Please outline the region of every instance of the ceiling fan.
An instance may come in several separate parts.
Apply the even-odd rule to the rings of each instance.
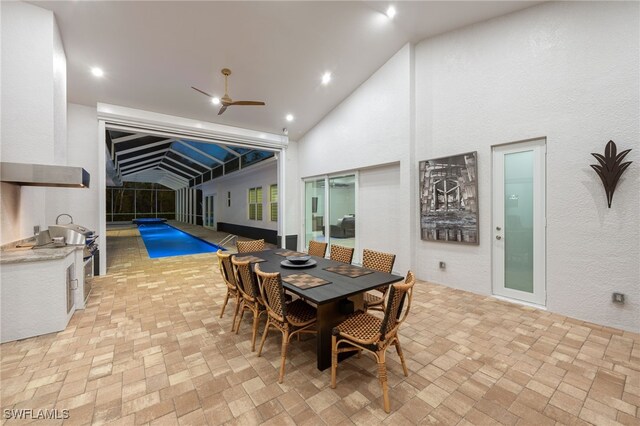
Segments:
[[[231,70],[227,68],[223,68],[220,72],[224,75],[225,83],[225,91],[224,96],[220,98],[220,102],[222,106],[217,114],[220,115],[226,111],[227,107],[237,105],[264,106],[266,102],[258,101],[233,101],[231,97],[228,94],[228,84],[227,77],[231,74]],[[205,95],[210,98],[215,98],[206,92],[195,87],[191,86],[191,88]]]

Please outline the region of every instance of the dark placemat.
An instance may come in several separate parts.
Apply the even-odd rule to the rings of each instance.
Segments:
[[[252,255],[246,256],[237,256],[236,254],[235,259],[239,261],[244,262],[248,261],[252,263],[258,263],[263,262],[266,260],[255,256],[250,256]]]
[[[277,255],[285,257],[290,256],[304,256],[308,254],[300,252],[289,250],[282,250],[274,253],[277,254]]]
[[[335,266],[324,268],[325,270],[339,274],[348,277],[355,278],[373,273],[375,271],[368,270],[354,265],[344,264],[346,265]]]
[[[282,278],[283,281],[295,286],[301,289],[307,289],[331,283],[332,282],[304,273],[300,273],[287,276]]]

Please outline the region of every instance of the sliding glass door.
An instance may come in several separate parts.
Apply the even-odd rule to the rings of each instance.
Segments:
[[[335,244],[355,248],[355,203],[355,175],[350,175],[334,177],[329,178],[329,238],[330,244]]]
[[[357,177],[355,173],[307,179],[304,183],[304,249],[308,247],[309,241],[315,240],[349,247],[356,248],[356,209]],[[354,261],[358,254],[354,253]]]
[[[325,201],[326,197],[325,190],[325,179],[312,180],[305,181],[305,241],[305,247],[308,247],[309,241],[326,241],[325,236]]]

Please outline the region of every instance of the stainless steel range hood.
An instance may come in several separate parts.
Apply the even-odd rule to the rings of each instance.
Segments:
[[[89,188],[90,176],[86,170],[80,167],[16,163],[0,162],[0,181],[26,186],[43,186],[58,187],[81,188]]]

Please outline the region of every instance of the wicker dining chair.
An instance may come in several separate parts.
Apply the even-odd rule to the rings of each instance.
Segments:
[[[324,242],[320,242],[312,240],[309,242],[308,253],[309,255],[314,256],[325,258],[327,247],[328,244]]]
[[[240,316],[235,331],[238,335],[240,325],[245,311],[248,310],[253,314],[252,339],[251,351],[255,351],[255,343],[258,330],[259,320],[260,316],[266,313],[266,308],[260,296],[258,287],[253,274],[249,261],[238,261],[235,256],[230,260],[234,266],[234,270],[236,277],[237,287],[242,297],[240,311]]]
[[[258,240],[236,241],[237,252],[240,253],[252,252],[261,251],[265,250],[265,240],[263,239]]]
[[[330,259],[333,260],[348,264],[351,264],[353,256],[354,250],[353,248],[346,247],[338,245],[331,245],[330,252]]]
[[[258,278],[261,295],[267,310],[267,322],[262,337],[258,353],[260,357],[270,326],[274,327],[282,333],[281,356],[281,363],[279,377],[279,383],[283,382],[288,344],[295,334],[299,337],[300,333],[316,333],[316,309],[301,299],[297,299],[289,303],[286,302],[280,273],[267,273],[260,270],[259,265],[255,265],[255,272]]]
[[[242,297],[238,289],[236,278],[234,272],[230,254],[222,252],[222,250],[217,251],[218,264],[221,275],[227,287],[227,290],[223,304],[221,309],[220,318],[222,318],[227,304],[230,298],[234,299],[236,303],[231,330],[232,332],[235,328],[235,324],[241,303],[241,299]]]
[[[392,254],[376,251],[364,248],[362,266],[366,268],[391,274],[396,256]],[[378,294],[373,294],[368,292],[364,294],[364,305],[365,309],[385,311],[384,301],[389,286],[383,286],[372,291]]]
[[[377,361],[378,367],[378,374],[383,393],[384,410],[389,414],[390,408],[385,357],[388,346],[394,345],[400,359],[404,374],[408,377],[408,373],[398,336],[399,325],[406,319],[410,309],[415,278],[411,271],[409,271],[404,283],[393,284],[388,292],[388,299],[384,317],[382,318],[363,312],[354,313],[332,330],[332,349],[331,388],[335,388],[338,362],[338,354],[353,351],[360,352],[364,350],[373,354]]]

